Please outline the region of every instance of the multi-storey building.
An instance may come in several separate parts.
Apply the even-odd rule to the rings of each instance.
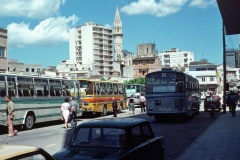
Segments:
[[[226,60],[226,64],[227,66],[235,68],[236,66],[236,68],[240,68],[240,56],[237,50],[233,49],[226,49],[226,54],[225,52]]]
[[[161,59],[162,66],[164,67],[178,69],[183,67],[187,67],[190,63],[194,61],[194,53],[189,51],[179,51],[179,49],[175,48],[171,48],[170,50],[163,52],[162,51],[159,55],[160,60]]]
[[[223,85],[224,78],[224,73],[226,76],[226,83],[228,84],[229,88],[226,88],[231,90],[231,89],[235,90],[238,86],[239,89],[240,85],[240,68],[234,68],[227,65],[226,68],[225,74],[223,71],[223,65],[219,65],[217,69],[218,69],[218,74],[220,78],[221,82],[221,88],[223,91],[224,87],[223,88],[224,84]]]
[[[19,62],[15,59],[9,59],[8,62],[8,72],[11,73],[15,74],[32,75],[40,75],[42,71],[42,65],[40,64],[28,64]]]
[[[113,57],[112,48],[113,44],[112,35],[112,29],[97,24],[92,22],[90,22],[76,28],[72,28],[69,33],[70,35],[69,43],[70,47],[70,60],[74,62],[76,62],[76,64],[85,65],[89,66],[87,70],[95,70],[97,73],[97,75],[101,75],[106,76],[108,77],[112,75],[113,65],[113,60],[112,62]]]
[[[138,51],[137,55],[133,60],[133,70],[134,78],[146,77],[146,74],[159,70],[161,70],[161,63],[159,58],[157,55],[156,47],[155,44],[151,43],[147,43],[145,44],[139,44],[137,47],[137,51]]]
[[[185,72],[195,77],[199,80],[199,83],[201,91],[206,92],[217,92],[219,91],[219,87],[221,82],[220,78],[217,73],[217,65],[210,63],[205,59],[202,59],[204,60],[192,62],[189,64],[188,71]]]
[[[6,29],[0,28],[0,72],[7,72],[8,65],[7,54],[7,31]]]

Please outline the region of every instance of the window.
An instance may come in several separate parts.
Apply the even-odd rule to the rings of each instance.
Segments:
[[[5,47],[0,47],[0,57],[6,58],[5,57]]]

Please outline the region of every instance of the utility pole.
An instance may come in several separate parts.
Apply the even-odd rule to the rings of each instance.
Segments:
[[[227,114],[226,113],[226,91],[227,87],[226,80],[226,48],[225,35],[225,31],[224,22],[223,24],[222,30],[223,42],[223,83],[224,87],[222,88],[224,88],[223,97],[223,113]]]

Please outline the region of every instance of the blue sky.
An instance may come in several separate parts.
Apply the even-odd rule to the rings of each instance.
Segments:
[[[33,64],[42,64],[43,67],[50,66],[56,66],[63,60],[69,59],[68,28],[75,27],[91,21],[99,24],[113,27],[113,23],[116,9],[118,5],[123,26],[123,49],[136,53],[137,44],[148,43],[155,43],[158,51],[165,51],[171,48],[178,48],[183,51],[192,51],[195,55],[195,62],[205,57],[210,63],[221,64],[223,55],[222,34],[222,20],[219,9],[215,0],[0,0],[0,27],[8,29],[8,55],[9,59],[17,59],[19,62]],[[227,48],[233,48],[238,49],[238,35],[226,36],[226,42]]]

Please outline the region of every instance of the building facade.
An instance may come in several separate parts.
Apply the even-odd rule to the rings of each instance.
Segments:
[[[0,28],[0,72],[7,72],[8,65],[7,54],[7,30],[2,28]]]
[[[188,71],[185,72],[197,78],[199,81],[200,88],[202,92],[220,92],[219,88],[221,81],[221,79],[217,73],[217,65],[210,63],[205,59],[202,59],[204,60],[193,62],[192,62],[189,64]]]
[[[226,65],[230,67],[236,68],[240,68],[240,54],[238,50],[234,49],[226,49],[225,55],[226,57]]]
[[[112,75],[113,65],[113,50],[112,52],[113,42],[112,29],[97,24],[92,22],[90,22],[78,27],[70,29],[69,33],[70,35],[69,43],[70,53],[70,60],[76,63],[77,64],[88,66],[88,70],[94,70],[98,73],[96,74],[108,77]]]
[[[159,58],[157,55],[156,45],[153,43],[148,43],[144,44],[139,44],[137,47],[137,52],[138,52],[136,57],[132,60],[133,66],[133,74],[134,78],[142,78],[146,76],[146,74],[159,70],[161,70],[161,63]]]
[[[181,71],[181,68],[187,67],[190,63],[194,61],[194,53],[189,51],[180,51],[179,49],[175,48],[171,48],[170,50],[163,52],[159,53],[159,58],[161,59],[162,67],[177,69],[180,69]]]
[[[28,64],[19,62],[15,59],[9,59],[8,62],[8,73],[16,74],[29,75],[33,75],[37,76],[40,75],[43,69],[42,70],[42,65],[40,64]]]

